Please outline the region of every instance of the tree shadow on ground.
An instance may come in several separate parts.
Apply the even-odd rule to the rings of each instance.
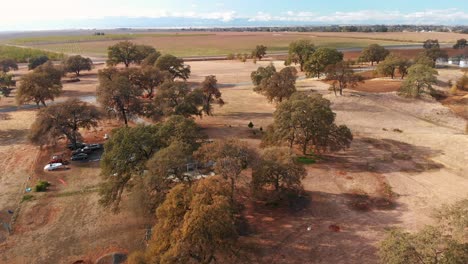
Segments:
[[[407,209],[402,205],[396,205],[397,209],[383,210],[375,207],[365,211],[351,209],[348,204],[352,201],[351,194],[339,194],[320,192],[306,192],[310,200],[310,205],[299,212],[291,213],[290,209],[272,209],[257,207],[246,212],[246,217],[255,233],[249,237],[241,238],[247,243],[252,245],[251,259],[253,263],[378,263],[376,243],[381,240],[386,228],[400,223],[399,216]]]
[[[430,159],[443,153],[441,151],[432,149],[427,147],[413,145],[399,141],[388,139],[367,138],[356,138],[353,142],[351,148],[345,151],[331,155],[323,156],[323,164],[331,163],[336,168],[350,172],[378,172],[382,173],[401,172],[413,172],[418,173],[431,170],[438,170],[445,166]]]
[[[7,129],[3,130],[0,130],[0,146],[5,146],[14,144],[18,142],[18,140],[23,140],[24,137],[28,135],[28,130],[24,129]]]

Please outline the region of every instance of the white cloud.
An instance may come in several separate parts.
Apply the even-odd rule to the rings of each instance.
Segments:
[[[464,21],[468,20],[468,13],[457,9],[446,9],[444,10],[430,10],[418,12],[407,13],[403,13],[399,11],[382,11],[366,10],[351,12],[335,12],[327,15],[323,15],[312,12],[299,12],[289,11],[277,16],[262,12],[258,12],[255,16],[248,18],[251,22],[260,21],[264,22],[273,21],[308,22],[335,23],[347,23],[372,22],[376,21],[379,23],[405,23],[418,24],[439,23],[443,24],[450,22]]]

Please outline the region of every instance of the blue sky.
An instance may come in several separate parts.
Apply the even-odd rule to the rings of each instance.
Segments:
[[[392,0],[388,1],[368,0],[337,0],[333,1],[297,0],[194,0],[82,0],[75,1],[51,0],[22,0],[20,5],[14,1],[7,1],[2,4],[2,10],[9,10],[2,13],[0,30],[55,29],[90,27],[122,27],[145,26],[149,27],[166,26],[192,26],[281,25],[347,24],[373,24],[377,23],[388,24],[406,23],[411,24],[468,24],[468,0]]]

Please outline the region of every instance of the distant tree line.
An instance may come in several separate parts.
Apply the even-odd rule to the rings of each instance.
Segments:
[[[252,32],[295,32],[402,32],[406,31],[413,32],[427,31],[442,32],[452,32],[468,34],[468,26],[456,26],[434,25],[343,25],[329,25],[327,26],[295,26],[273,27],[248,27],[214,28],[187,28],[181,30],[194,31],[213,31],[236,32],[245,32],[243,31]]]

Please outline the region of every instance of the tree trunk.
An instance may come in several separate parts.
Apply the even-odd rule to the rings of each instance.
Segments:
[[[302,148],[302,152],[305,156],[306,155],[308,142],[306,140],[303,144]]]
[[[126,114],[125,109],[122,108],[121,110],[122,116],[124,120],[125,126],[128,127],[128,121],[127,116]]]

